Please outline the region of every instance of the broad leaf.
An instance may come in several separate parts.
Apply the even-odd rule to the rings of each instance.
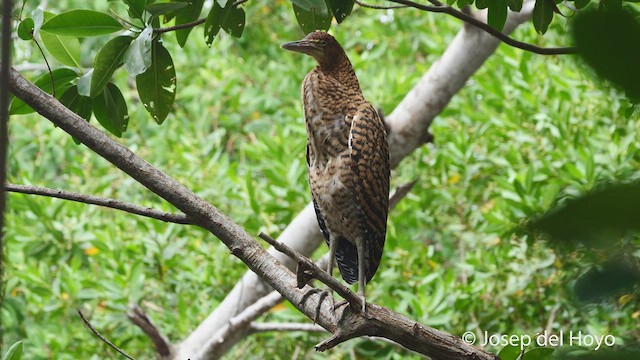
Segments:
[[[508,7],[512,10],[512,11],[517,12],[521,11],[523,4],[523,0],[507,0]]]
[[[299,25],[305,34],[318,30],[328,30],[331,24],[332,17],[328,9],[324,0],[293,0],[293,6],[294,12]]]
[[[208,15],[205,23],[204,34],[206,40],[206,44],[210,46],[218,33],[223,24],[231,9],[231,4],[226,4],[229,6],[222,8],[218,3],[214,1],[213,6]]]
[[[614,241],[627,230],[640,230],[640,183],[611,185],[570,201],[551,210],[541,218],[532,222],[529,227],[536,230],[540,230],[548,234],[554,239],[569,241],[580,241],[592,245],[602,245],[606,246]]]
[[[475,0],[476,8],[481,9],[485,9],[489,7],[491,5],[492,1],[493,0]]]
[[[125,29],[116,19],[105,13],[89,10],[72,10],[67,12],[57,15],[47,21],[42,25],[41,30],[58,35],[83,37],[92,36],[98,36],[112,33]]]
[[[223,22],[222,27],[226,33],[237,38],[241,37],[245,26],[245,12],[242,8],[234,7],[228,13]]]
[[[119,36],[106,43],[99,51],[94,61],[94,71],[91,79],[90,96],[94,97],[101,93],[104,87],[110,80],[115,70],[122,65],[125,53],[133,40],[133,38],[128,36]]]
[[[490,6],[488,8],[487,21],[490,26],[499,31],[502,31],[507,17],[507,7],[506,0],[496,0],[491,2]]]
[[[188,23],[194,21],[198,19],[203,8],[204,0],[194,0],[189,2],[189,6],[179,11],[176,17],[176,25]],[[180,47],[184,47],[189,34],[194,28],[190,27],[188,28],[175,31],[177,41]]]
[[[129,75],[134,77],[146,71],[151,64],[152,61],[151,56],[151,50],[153,30],[151,26],[147,26],[130,45],[127,50],[124,57],[124,66]]]
[[[573,26],[573,34],[576,44],[580,50],[580,55],[596,72],[600,76],[612,82],[624,90],[633,102],[640,102],[640,24],[638,19],[624,9],[618,10],[596,11],[582,11],[577,14]]]
[[[148,11],[151,15],[156,16],[168,13],[169,12],[179,10],[186,7],[188,4],[185,2],[171,2],[169,3],[153,3],[146,6],[146,11]]]
[[[74,37],[59,36],[42,31],[40,36],[45,47],[54,58],[64,65],[79,68],[81,67],[80,62],[81,51],[79,39]]]
[[[136,81],[139,96],[145,107],[159,125],[165,120],[171,109],[175,98],[176,86],[176,77],[175,68],[171,57],[169,53],[162,44],[156,41],[152,47],[152,64],[147,71],[137,76]]]
[[[544,34],[547,30],[549,25],[552,20],[553,16],[553,9],[555,8],[555,4],[553,0],[536,0],[533,11],[532,18],[533,23],[536,30],[539,34]]]
[[[68,89],[65,92],[60,98],[60,102],[75,113],[84,119],[89,121],[91,116],[92,110],[92,99],[89,97],[82,96],[78,93],[78,89],[77,85],[73,85]]]
[[[530,360],[547,360],[552,359],[556,348],[550,347],[535,347],[525,352],[523,359]]]
[[[27,18],[25,19],[19,23],[17,30],[18,37],[23,40],[31,40],[33,35],[34,31],[35,24],[33,19],[31,18]]]
[[[585,7],[589,4],[590,0],[575,0],[574,2],[576,9],[581,9]]]
[[[71,69],[63,68],[52,70],[51,75],[48,72],[40,76],[34,83],[38,87],[49,94],[52,92],[51,77],[53,77],[53,81],[56,91],[56,97],[59,98],[63,91],[65,85],[78,77],[77,73]],[[20,99],[14,98],[10,108],[10,114],[26,114],[34,112],[34,110]]]
[[[147,2],[146,0],[123,0],[124,3],[128,6],[129,10],[129,12],[128,10],[130,16],[138,19],[143,20],[143,15]]]
[[[11,346],[7,352],[3,357],[3,360],[20,360],[22,357],[23,348],[23,344],[22,341],[18,341]]]
[[[90,97],[91,81],[94,70],[95,69],[91,69],[77,80],[78,90],[79,94],[83,96]]]
[[[355,0],[328,0],[329,6],[337,22],[337,23],[341,23],[348,15],[350,15],[355,3]]]
[[[80,46],[80,42],[78,38],[65,36],[60,36],[42,31],[40,36],[45,47],[51,54],[55,58],[64,65],[79,68],[81,67],[80,62],[81,51]],[[40,12],[44,21],[47,21],[56,16],[55,14],[48,12]]]
[[[33,32],[34,36],[38,34],[41,27],[44,22],[45,17],[43,12],[42,9],[38,8],[32,11],[32,17],[34,21],[34,30]]]
[[[634,286],[640,282],[640,275],[638,271],[640,259],[632,255],[624,254],[615,257],[600,266],[593,267],[579,276],[575,281],[573,285],[573,289],[576,297],[579,301],[586,302],[596,302],[620,293],[631,290]]]
[[[123,133],[127,129],[129,117],[125,99],[116,85],[112,83],[108,83],[101,95],[97,96],[93,101],[93,111],[94,115],[98,121],[104,128],[117,137],[121,137]]]

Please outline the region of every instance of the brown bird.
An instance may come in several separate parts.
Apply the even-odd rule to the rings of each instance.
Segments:
[[[312,56],[317,62],[317,66],[308,73],[302,84],[302,96],[308,140],[307,145],[307,158],[310,186],[318,222],[322,233],[330,249],[328,273],[332,274],[334,257],[344,281],[350,284],[358,282],[358,292],[362,299],[363,313],[365,309],[365,286],[375,274],[380,262],[385,241],[389,188],[389,153],[385,126],[375,109],[363,96],[354,70],[343,49],[334,37],[324,32],[312,32],[301,40],[283,44],[282,48]]]

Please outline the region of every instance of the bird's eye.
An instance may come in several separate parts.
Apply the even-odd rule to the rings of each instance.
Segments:
[[[320,40],[319,43],[319,45],[323,47],[326,46],[326,41],[324,40]]]

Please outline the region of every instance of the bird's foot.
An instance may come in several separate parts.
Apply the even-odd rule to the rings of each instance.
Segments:
[[[327,288],[322,290],[317,288],[313,288],[306,292],[303,296],[301,303],[304,303],[312,294],[319,293],[319,298],[315,313],[313,320],[313,323],[316,324],[319,318],[322,305],[324,298],[328,296],[331,300],[332,304],[331,310],[335,319],[335,310],[337,307],[335,304],[333,296],[333,290]]]

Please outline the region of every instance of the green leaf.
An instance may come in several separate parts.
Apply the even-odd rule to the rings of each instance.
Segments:
[[[83,96],[90,97],[91,89],[91,81],[94,70],[93,68],[79,78],[77,82],[79,94]]]
[[[60,36],[42,31],[40,36],[45,47],[54,58],[64,65],[80,68],[81,67],[80,62],[81,51],[79,39],[74,37]]]
[[[507,15],[507,5],[505,0],[498,0],[492,1],[488,9],[487,20],[489,25],[498,31],[502,30],[506,21]]]
[[[521,350],[519,346],[507,345],[501,350],[498,354],[499,359],[504,360],[517,360],[521,353]]]
[[[523,0],[507,0],[508,7],[512,10],[512,11],[517,12],[521,11],[523,4]]]
[[[234,7],[228,13],[223,22],[222,27],[226,33],[237,38],[241,37],[245,26],[245,12],[242,8]]]
[[[327,8],[325,0],[293,0],[293,8],[299,25],[305,34],[318,30],[328,30],[331,24],[332,16]]]
[[[214,1],[213,6],[208,15],[205,23],[204,34],[206,40],[206,44],[210,46],[218,33],[227,16],[231,9],[231,6],[223,8],[218,3]]]
[[[3,360],[20,360],[22,356],[23,349],[23,345],[22,341],[18,341],[12,345],[7,352],[3,357]]]
[[[128,6],[129,10],[129,15],[132,17],[137,18],[144,21],[143,16],[144,12],[147,2],[146,0],[123,0],[124,3]]]
[[[578,241],[585,242],[591,245],[609,244],[625,231],[630,230],[640,230],[640,183],[632,183],[630,184],[613,184],[592,192],[582,197],[574,199],[552,209],[539,219],[530,222],[530,227],[535,230],[543,231],[554,239],[565,241]]]
[[[533,23],[536,30],[539,34],[544,34],[547,30],[549,25],[552,20],[553,16],[553,10],[556,4],[551,0],[536,0],[533,11],[532,18]]]
[[[573,285],[573,289],[577,299],[583,302],[595,302],[631,290],[634,286],[640,282],[640,276],[638,273],[638,258],[632,255],[627,254],[623,254],[610,259],[605,263],[597,267],[593,267],[579,276]]]
[[[164,14],[173,11],[179,10],[186,7],[188,4],[185,2],[171,2],[169,3],[154,3],[146,5],[146,11],[148,11],[152,16],[156,16]]]
[[[640,24],[633,14],[622,8],[621,10],[609,10],[605,11],[589,10],[582,11],[577,14],[573,23],[573,36],[576,44],[580,50],[579,54],[588,65],[592,67],[599,76],[610,81],[624,90],[633,102],[640,102],[640,65]]]
[[[151,64],[152,61],[151,56],[151,50],[153,31],[152,27],[148,25],[129,46],[124,56],[124,66],[129,75],[134,77],[146,71]]]
[[[337,22],[337,23],[341,23],[347,16],[351,14],[353,8],[356,0],[328,0],[329,6]]]
[[[122,25],[114,18],[107,14],[100,12],[89,10],[72,10],[55,16],[42,25],[41,30],[58,35],[83,37],[92,36],[98,36],[113,33],[124,29]]]
[[[41,27],[44,21],[44,14],[42,10],[43,9],[38,8],[32,11],[32,17],[34,21],[34,29],[33,34],[34,36],[38,34]],[[52,13],[52,17],[54,16]]]
[[[152,49],[152,64],[146,72],[141,74],[136,77],[136,82],[140,98],[147,110],[159,125],[165,120],[171,109],[175,98],[176,86],[176,77],[175,68],[171,57],[168,51],[158,42],[154,42]]]
[[[67,90],[64,93],[60,98],[60,102],[75,113],[89,122],[91,116],[92,110],[92,100],[90,97],[82,96],[78,93],[78,89],[77,85],[73,85]]]
[[[50,76],[49,72],[40,76],[34,83],[38,87],[49,94],[52,92],[51,79],[51,75],[53,80],[56,91],[56,97],[60,97],[62,88],[71,81],[79,77],[76,72],[70,69],[65,68],[61,68],[52,71]],[[26,114],[34,112],[34,110],[20,99],[14,98],[14,99],[10,107],[10,114]]]
[[[31,18],[27,18],[25,19],[19,23],[17,30],[18,37],[23,40],[31,40],[33,35],[34,31],[35,24],[33,19]]]
[[[204,0],[194,0],[189,2],[189,6],[179,11],[176,17],[176,25],[188,23],[194,21],[198,19],[203,8]],[[177,30],[176,32],[176,39],[180,47],[184,47],[187,39],[189,35],[193,28],[189,26],[189,28]]]
[[[101,95],[96,97],[93,104],[93,112],[97,120],[104,128],[117,137],[121,137],[123,133],[127,129],[129,117],[126,102],[121,92],[116,85],[112,83],[108,83]]]
[[[622,0],[601,0],[601,3],[604,8],[610,10],[621,10],[622,8]]]
[[[492,1],[490,0],[476,0],[475,3],[477,8],[480,9],[485,9],[489,7],[492,3]]]
[[[582,9],[586,7],[589,4],[590,0],[575,0],[574,2],[576,9]]]
[[[101,93],[106,84],[109,82],[115,70],[122,65],[124,56],[129,46],[133,40],[133,38],[128,36],[118,36],[106,43],[99,51],[94,61],[94,71],[91,79],[90,96],[94,97]]]

